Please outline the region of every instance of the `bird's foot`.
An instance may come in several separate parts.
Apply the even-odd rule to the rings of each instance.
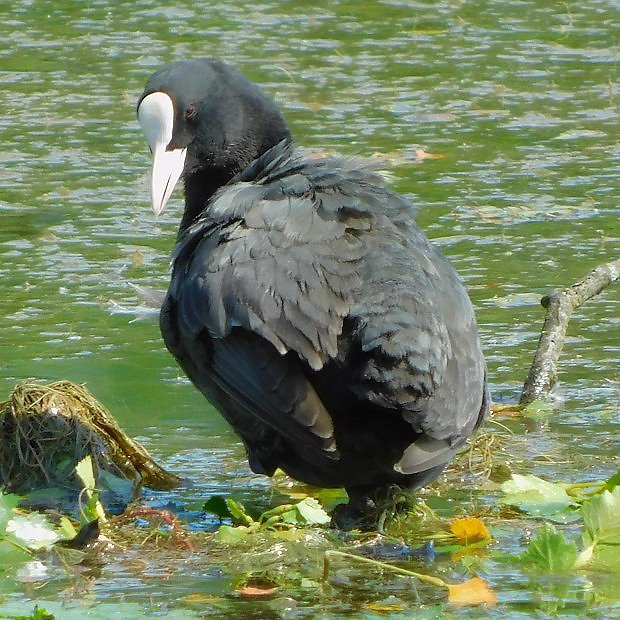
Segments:
[[[374,500],[368,497],[352,499],[346,504],[340,504],[333,510],[331,523],[334,527],[346,531],[357,529],[364,531],[371,531],[377,529],[380,512]]]
[[[336,528],[346,531],[356,529],[364,531],[382,531],[386,518],[397,511],[401,503],[398,496],[402,489],[394,485],[376,491],[371,494],[356,494],[349,492],[349,503],[338,505],[334,510],[332,516],[332,525]]]

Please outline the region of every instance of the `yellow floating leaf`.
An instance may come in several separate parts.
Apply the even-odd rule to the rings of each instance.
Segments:
[[[277,593],[278,588],[275,584],[261,580],[253,580],[247,582],[235,590],[235,594],[241,598],[252,599],[264,599],[273,597]]]
[[[489,540],[491,537],[486,527],[482,521],[475,517],[468,517],[464,518],[456,519],[450,525],[451,532],[455,535],[459,542],[466,544],[470,544],[482,541]]]
[[[483,604],[494,605],[498,602],[495,594],[484,580],[478,577],[475,577],[463,583],[447,585],[449,593],[448,601],[456,605],[464,605],[462,606]]]

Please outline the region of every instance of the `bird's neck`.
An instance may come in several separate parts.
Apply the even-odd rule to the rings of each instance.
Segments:
[[[227,169],[211,168],[194,171],[184,177],[185,195],[185,208],[182,220],[179,229],[179,235],[195,221],[204,211],[215,192],[229,181],[234,176],[234,172]]]

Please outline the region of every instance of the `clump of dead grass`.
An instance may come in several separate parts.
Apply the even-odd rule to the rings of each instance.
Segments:
[[[0,484],[9,492],[23,494],[40,488],[55,487],[81,489],[82,483],[76,479],[74,471],[78,462],[90,454],[96,471],[106,471],[113,475],[130,480],[136,487],[141,484],[154,489],[168,489],[178,485],[179,479],[156,464],[144,447],[124,433],[110,413],[84,386],[67,381],[58,381],[48,384],[26,382],[16,386],[8,400],[0,404]]]

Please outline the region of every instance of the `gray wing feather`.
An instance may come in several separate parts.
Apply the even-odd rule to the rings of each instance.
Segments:
[[[321,199],[313,195],[298,197],[280,194],[278,199],[266,200],[263,195],[274,192],[254,186],[254,202],[248,200],[249,187],[235,191],[236,197],[245,196],[242,201],[231,200],[228,192],[221,194],[213,203],[210,214],[229,218],[242,215],[243,219],[232,224],[224,224],[218,232],[219,243],[197,243],[185,278],[200,285],[203,292],[195,306],[210,309],[204,321],[213,337],[225,337],[233,326],[242,326],[264,337],[282,353],[293,350],[315,370],[319,370],[327,360],[336,355],[344,317],[350,314],[354,290],[359,288],[361,263],[365,253],[365,244],[356,234],[356,223],[365,219],[359,216],[353,223],[344,218],[340,221],[322,209]],[[207,299],[219,299],[219,303],[206,304]],[[245,212],[240,215],[240,202],[245,206]]]
[[[205,328],[216,342],[225,342],[239,326],[267,340],[280,358],[291,351],[298,354],[285,360],[300,359],[319,372],[330,359],[343,359],[342,340],[345,319],[352,325],[353,337],[364,358],[346,388],[360,399],[401,412],[421,436],[395,466],[404,472],[416,472],[448,461],[456,447],[476,423],[484,391],[484,372],[471,305],[452,267],[439,251],[433,248],[415,224],[408,202],[381,187],[381,178],[354,160],[324,160],[303,165],[293,162],[288,173],[276,170],[258,183],[238,182],[223,188],[210,203],[206,217],[189,228],[177,246],[175,260],[185,265],[174,296],[179,300],[182,326],[191,334]],[[264,419],[293,438],[322,437],[331,432],[331,420],[311,388],[304,392],[313,403],[307,411],[278,404],[260,385],[260,372],[251,386],[234,377],[233,366],[221,362],[223,386],[235,394],[251,393]],[[465,386],[471,395],[450,393],[450,384]],[[222,348],[222,356],[232,358],[233,352]],[[311,386],[299,373],[298,384]],[[286,414],[287,422],[282,425],[278,416]],[[458,367],[454,362],[456,354],[462,359]],[[235,349],[235,359],[243,354]]]

